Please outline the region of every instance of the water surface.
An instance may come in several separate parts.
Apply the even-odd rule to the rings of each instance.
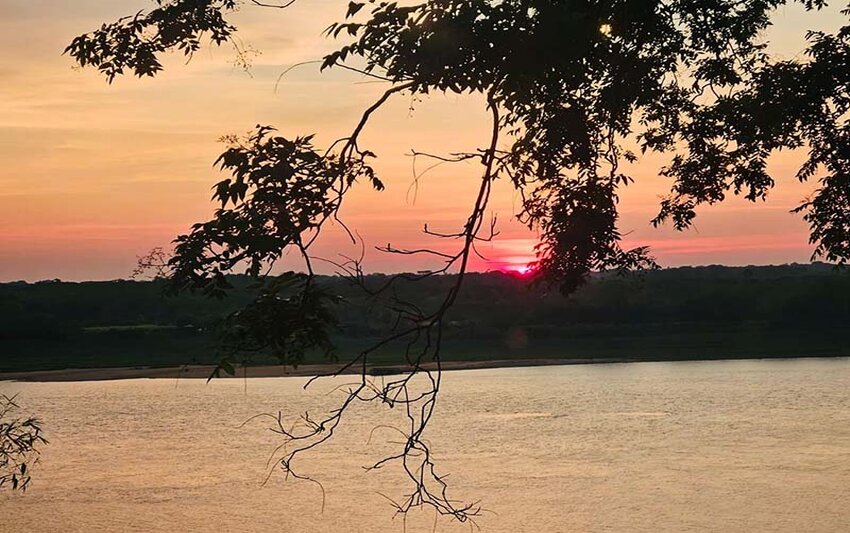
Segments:
[[[488,512],[477,520],[483,532],[654,531],[850,531],[850,359],[808,359],[790,360],[586,365],[447,372],[438,412],[427,435],[443,472],[450,472],[453,497],[480,500]],[[397,413],[380,407],[358,406],[334,442],[296,465],[325,484],[326,507],[316,486],[273,475],[265,486],[266,460],[279,441],[259,420],[238,429],[239,423],[259,412],[301,413],[305,408],[331,405],[333,383],[319,384],[311,394],[300,391],[306,378],[256,378],[246,381],[152,380],[70,383],[0,383],[0,393],[20,393],[20,403],[42,418],[52,444],[45,450],[30,491],[23,495],[0,494],[1,531],[207,531],[362,532],[401,531],[404,525],[378,491],[392,497],[404,494],[404,479],[396,468],[366,474],[362,468],[394,449],[394,433],[378,430],[368,445],[369,429],[380,423],[398,423]],[[407,517],[407,531],[433,531],[434,513],[425,510]],[[468,531],[468,526],[440,520],[436,531]]]

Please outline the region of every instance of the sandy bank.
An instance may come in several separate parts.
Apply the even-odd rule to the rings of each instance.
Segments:
[[[56,382],[89,381],[148,378],[188,378],[205,379],[209,377],[214,367],[209,365],[188,365],[181,367],[145,367],[70,369],[0,373],[0,381],[5,380],[36,382]],[[447,361],[442,363],[443,370],[458,370],[515,367],[579,364],[633,362],[633,359],[515,359],[511,360],[467,361]],[[255,366],[237,370],[237,377],[265,377],[310,376],[330,373],[339,369],[342,365],[330,364],[309,364],[294,368],[290,366]],[[393,374],[405,371],[410,367],[399,365],[369,367],[372,374]],[[343,372],[349,374],[357,374],[361,370],[356,366]],[[425,364],[425,368],[434,370],[435,364]]]

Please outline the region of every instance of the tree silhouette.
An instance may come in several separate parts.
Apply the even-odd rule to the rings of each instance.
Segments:
[[[284,137],[265,125],[226,151],[217,162],[233,175],[215,186],[215,199],[221,204],[214,217],[177,239],[168,267],[172,290],[198,290],[219,297],[230,289],[225,274],[244,267],[257,281],[257,300],[231,317],[227,345],[232,352],[266,350],[295,365],[310,348],[331,352],[334,296],[315,284],[310,248],[328,219],[337,219],[342,201],[358,179],[382,190],[384,186],[369,164],[374,155],[359,140],[374,113],[397,94],[425,95],[435,92],[484,94],[491,119],[491,135],[476,152],[414,155],[443,162],[476,161],[481,165],[479,190],[466,220],[455,234],[424,230],[430,236],[458,241],[456,253],[384,247],[386,253],[434,255],[445,260],[443,267],[405,278],[415,279],[451,272],[460,274],[435,309],[421,309],[392,295],[394,277],[379,287],[366,284],[359,258],[336,266],[398,317],[394,334],[351,358],[345,366],[360,365],[363,375],[336,410],[318,421],[307,416],[292,430],[279,417],[277,428],[290,444],[279,465],[293,476],[292,459],[330,438],[348,407],[356,400],[406,406],[410,423],[402,451],[374,466],[399,461],[413,482],[414,490],[398,507],[400,512],[422,504],[465,521],[478,507],[452,503],[421,436],[432,415],[440,384],[440,342],[445,313],[455,301],[476,244],[495,236],[495,224],[484,217],[494,180],[508,179],[524,199],[518,217],[542,236],[534,265],[537,281],[557,284],[565,294],[576,290],[593,271],[649,269],[655,265],[646,248],[623,249],[618,228],[618,191],[634,180],[620,166],[638,158],[626,145],[646,151],[673,153],[672,161],[660,171],[673,185],[653,223],[671,222],[679,230],[692,224],[697,206],[720,202],[732,193],[758,202],[775,186],[765,163],[772,151],[807,147],[809,156],[796,176],[802,181],[819,176],[820,188],[799,209],[810,226],[816,256],[844,264],[850,257],[850,99],[850,25],[833,34],[809,31],[804,58],[776,61],[768,55],[763,37],[774,9],[794,2],[777,0],[439,0],[405,4],[371,1],[340,4],[342,21],[329,26],[326,34],[345,43],[322,60],[322,69],[345,68],[386,83],[388,88],[364,113],[350,134],[323,148],[314,147],[310,137]],[[241,4],[282,9],[293,3],[225,0],[157,0],[157,8],[121,20],[74,39],[66,50],[80,65],[96,67],[110,82],[118,75],[152,76],[161,70],[160,55],[175,50],[191,56],[208,37],[215,45],[231,41],[236,28],[226,20]],[[368,375],[369,354],[393,342],[403,346],[412,370],[403,377],[378,386]],[[306,273],[268,274],[288,248],[299,251]],[[425,392],[413,393],[410,380],[423,375],[429,380]],[[806,10],[823,9],[826,0],[800,0]],[[421,370],[426,360],[437,362],[435,371]]]

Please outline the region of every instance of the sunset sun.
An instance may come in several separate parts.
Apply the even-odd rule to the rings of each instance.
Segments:
[[[509,261],[499,262],[497,269],[498,271],[518,277],[523,278],[531,277],[536,271],[532,258],[517,258]]]

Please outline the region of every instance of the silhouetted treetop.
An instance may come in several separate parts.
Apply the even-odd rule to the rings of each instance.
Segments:
[[[593,269],[651,266],[646,249],[622,250],[617,229],[617,190],[632,180],[618,166],[637,157],[624,146],[637,144],[641,150],[677,151],[671,163],[660,172],[673,180],[671,195],[663,200],[656,224],[669,220],[679,229],[690,226],[697,206],[722,201],[731,192],[753,200],[764,199],[776,181],[766,171],[766,159],[773,150],[808,146],[810,155],[797,177],[807,180],[826,168],[818,193],[800,207],[811,227],[817,255],[841,263],[849,257],[847,154],[848,27],[834,34],[810,32],[804,59],[772,61],[763,38],[773,10],[790,2],[784,0],[538,1],[439,0],[419,3],[353,2],[340,6],[342,21],[327,28],[327,34],[346,43],[323,59],[322,68],[348,67],[388,81],[394,92],[480,92],[499,110],[500,147],[495,150],[493,178],[507,177],[525,197],[520,216],[544,236],[538,250],[540,273],[563,283],[569,292]],[[170,49],[192,55],[206,37],[218,45],[230,39],[237,29],[226,18],[242,4],[263,4],[230,0],[158,0],[156,8],[121,20],[75,39],[65,50],[81,64],[99,68],[109,80],[129,70],[139,76],[153,75],[162,68],[158,56]],[[806,9],[821,9],[826,1],[800,1]],[[350,180],[355,169],[340,167],[340,182]],[[359,151],[327,155],[349,159]],[[331,210],[341,199],[326,199]]]

